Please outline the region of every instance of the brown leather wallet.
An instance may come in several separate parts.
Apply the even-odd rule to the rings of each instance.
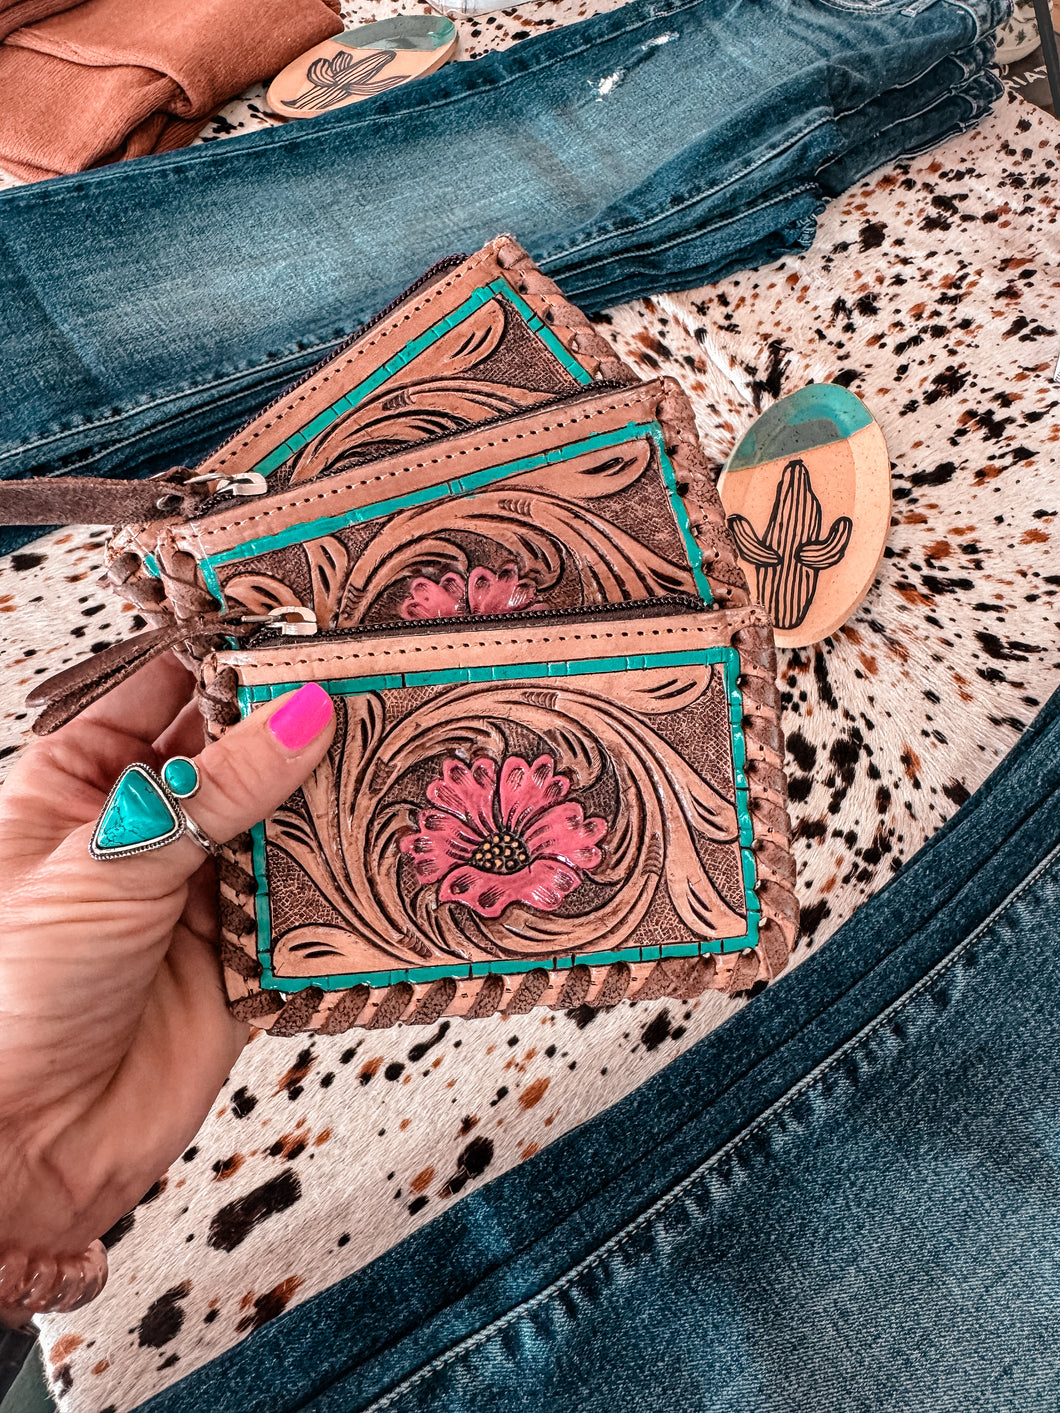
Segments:
[[[196,518],[164,525],[158,532],[153,552],[164,584],[191,588],[190,572],[202,595],[229,612],[257,616],[302,607],[320,629],[519,610],[565,610],[677,592],[698,593],[706,602],[743,603],[748,599],[719,501],[695,439],[692,411],[676,382],[660,380],[604,390],[591,389],[510,417],[281,487],[256,497],[218,497]]]
[[[445,261],[200,465],[116,491],[129,521],[113,539],[108,578],[158,626],[36,687],[29,700],[44,707],[34,729],[51,730],[159,651],[174,647],[197,672],[208,729],[218,735],[263,701],[312,680],[334,696],[339,727],[328,759],[271,820],[231,844],[219,865],[223,960],[233,1010],[278,1035],[527,1010],[746,989],[782,970],[798,930],[772,637],[764,611],[752,605],[687,399],[672,379],[638,382],[512,240],[502,237],[468,260]],[[0,491],[0,515],[24,501],[39,524],[56,519],[60,482]],[[71,481],[85,505],[100,504],[99,483]]]
[[[329,755],[308,782],[270,819],[233,843],[222,878],[223,960],[232,1010],[275,1034],[432,1022],[444,1014],[477,1017],[546,1005],[563,1008],[748,987],[777,975],[787,961],[797,927],[770,628],[759,607],[712,611],[690,594],[558,617],[543,614],[335,633],[293,640],[274,634],[251,646],[212,654],[203,662],[204,696],[216,735],[266,701],[313,680],[333,695],[339,725]]]

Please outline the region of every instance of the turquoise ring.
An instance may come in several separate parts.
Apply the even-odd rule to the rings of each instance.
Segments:
[[[190,758],[177,756],[168,760],[162,768],[161,775],[163,781],[173,795],[182,800],[190,798],[197,793],[200,783],[198,768]]]
[[[101,861],[123,858],[160,848],[187,835],[206,852],[216,857],[221,849],[186,813],[181,802],[193,796],[199,789],[200,777],[194,762],[185,757],[174,757],[164,764],[160,774],[140,763],[127,766],[115,783],[100,813],[89,846],[91,857]]]

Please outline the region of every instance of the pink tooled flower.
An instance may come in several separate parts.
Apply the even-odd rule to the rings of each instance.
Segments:
[[[524,610],[537,611],[547,606],[536,601],[537,588],[533,581],[520,577],[517,566],[514,561],[507,563],[496,573],[485,567],[473,568],[466,577],[454,571],[446,573],[438,583],[423,577],[415,578],[410,585],[410,592],[400,609],[401,617],[408,619],[418,619],[462,616],[466,614],[477,616],[512,613]]]
[[[402,837],[399,848],[411,863],[418,885],[440,883],[439,902],[464,902],[482,917],[497,918],[510,904],[519,903],[544,912],[552,912],[602,860],[599,846],[609,828],[603,818],[585,818],[581,804],[566,799],[571,782],[555,771],[553,758],[542,754],[531,764],[516,756],[505,759],[497,780],[497,762],[482,756],[468,764],[451,758],[442,763],[442,776],[428,784],[425,794],[433,807],[418,809],[415,830]]]

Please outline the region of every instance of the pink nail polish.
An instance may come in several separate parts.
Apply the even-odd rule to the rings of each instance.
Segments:
[[[294,752],[302,749],[315,739],[332,718],[333,708],[330,695],[316,683],[307,683],[284,699],[283,705],[273,713],[268,722],[269,729],[280,744],[287,751]]]

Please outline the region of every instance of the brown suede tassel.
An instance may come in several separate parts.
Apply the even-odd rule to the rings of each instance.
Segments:
[[[150,478],[143,480],[106,479],[87,477],[52,477],[0,480],[0,524],[15,525],[124,525],[148,522],[191,508],[200,498],[197,488],[186,487],[181,481]]]
[[[26,699],[27,706],[45,708],[32,724],[32,731],[38,735],[46,735],[62,726],[153,659],[177,644],[207,637],[220,638],[229,636],[242,637],[259,630],[260,625],[227,620],[216,615],[186,620],[181,623],[143,633],[115,644],[63,670],[35,686]]]

